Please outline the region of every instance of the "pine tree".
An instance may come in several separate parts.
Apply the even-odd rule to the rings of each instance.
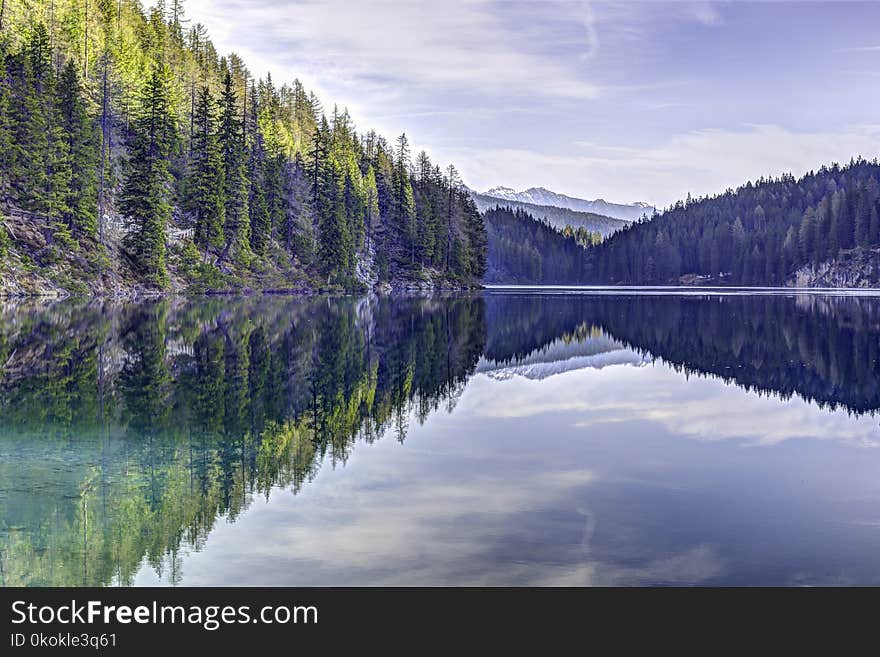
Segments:
[[[231,249],[239,259],[246,259],[250,248],[250,221],[248,211],[248,198],[250,183],[247,176],[244,148],[243,123],[238,116],[236,97],[231,74],[228,68],[224,73],[220,104],[221,110],[217,136],[222,164],[223,176],[223,192],[225,204],[225,221],[224,232],[227,243],[227,251]]]
[[[880,242],[880,213],[876,204],[871,210],[869,225],[869,244],[876,245]]]
[[[45,165],[46,177],[46,186],[41,197],[40,210],[49,219],[53,238],[66,247],[74,245],[70,227],[70,219],[73,215],[73,210],[70,205],[73,174],[72,161],[66,137],[58,116],[53,116],[48,135]]]
[[[98,146],[97,137],[94,127],[85,107],[76,67],[73,60],[69,60],[62,72],[57,85],[57,112],[63,137],[70,160],[71,172],[66,202],[67,212],[65,219],[69,230],[75,235],[95,236],[97,227],[96,150]]]
[[[166,228],[170,217],[169,188],[171,181],[168,158],[176,146],[177,138],[174,119],[170,113],[168,82],[168,71],[164,65],[155,63],[143,91],[140,110],[133,123],[134,136],[121,197],[121,209],[129,228],[123,243],[132,260],[135,270],[151,284],[162,287],[167,284],[165,257]]]
[[[367,171],[364,182],[365,205],[365,240],[367,249],[372,248],[373,232],[373,228],[375,223],[379,218],[378,192],[374,168],[370,165]]]
[[[251,182],[249,194],[248,211],[250,222],[250,248],[256,254],[265,256],[271,236],[270,232],[271,226],[268,206],[264,189],[264,175],[266,154],[263,137],[258,126],[258,103],[256,87],[252,82],[245,107],[246,111],[243,122],[243,130],[249,155],[247,168]]]
[[[20,201],[24,207],[37,212],[46,212],[46,193],[48,184],[47,171],[50,126],[51,101],[53,85],[48,32],[42,23],[35,26],[29,36],[24,50],[10,59],[9,73],[12,80],[12,100],[11,104],[12,128],[11,174]]]
[[[6,65],[7,56],[4,47],[0,46],[0,195],[4,195],[9,184],[12,165],[13,144],[12,140],[11,91]]]
[[[343,198],[344,210],[348,225],[348,232],[350,236],[349,252],[345,258],[353,261],[355,257],[355,251],[363,247],[365,227],[364,219],[365,209],[365,202],[363,188],[363,179],[350,142],[346,146],[345,151],[342,155],[344,171]]]
[[[301,154],[297,152],[292,164],[288,165],[285,175],[286,187],[286,200],[285,239],[292,254],[299,258],[299,261],[307,266],[313,266],[316,246],[314,231],[311,186],[305,163]]]
[[[396,155],[392,177],[394,218],[398,229],[403,235],[410,254],[410,263],[414,265],[417,235],[415,205],[409,174],[409,151],[408,140],[404,132],[398,137]]]
[[[448,273],[451,269],[451,262],[453,235],[453,219],[456,209],[456,199],[459,182],[458,173],[454,166],[451,163],[447,168],[446,179],[445,177],[446,197],[445,230],[446,234],[446,246],[444,250],[445,262],[445,268]]]
[[[488,258],[488,240],[483,217],[474,204],[473,200],[468,195],[464,200],[466,210],[468,237],[471,260],[468,273],[477,280],[482,280],[487,270]]]
[[[863,247],[869,246],[870,214],[869,201],[867,196],[864,192],[859,194],[858,198],[855,204],[854,233],[853,237],[855,245]]]
[[[250,233],[250,245],[253,252],[259,255],[265,255],[267,251],[269,235],[269,211],[262,185],[256,180],[251,189],[251,193],[249,201]]]
[[[336,158],[331,155],[319,184],[320,189],[319,198],[319,227],[318,254],[321,265],[328,282],[335,281],[343,284],[347,283],[353,264],[350,259],[351,247],[351,238],[345,213],[344,193],[345,179],[342,167]]]
[[[308,156],[308,163],[310,179],[312,184],[312,202],[313,208],[316,213],[320,213],[320,185],[324,167],[329,153],[329,125],[323,115],[313,134],[312,144]]]
[[[195,112],[195,130],[193,138],[188,191],[188,206],[195,219],[194,234],[194,242],[203,252],[206,259],[210,248],[221,249],[224,245],[225,200],[223,194],[222,162],[217,138],[214,114],[214,101],[207,87],[199,89]]]

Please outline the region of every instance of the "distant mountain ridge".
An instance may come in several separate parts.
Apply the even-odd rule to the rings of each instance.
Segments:
[[[612,203],[602,199],[590,200],[564,195],[542,187],[534,187],[519,192],[509,187],[497,186],[481,194],[493,198],[530,204],[540,206],[550,206],[569,209],[578,212],[592,213],[631,222],[636,221],[645,215],[650,217],[655,211],[655,207],[643,202],[638,202],[627,204]]]
[[[549,205],[542,205],[490,196],[466,188],[481,214],[500,206],[510,208],[514,210],[521,210],[529,214],[532,218],[545,221],[557,229],[562,229],[568,226],[575,228],[582,227],[592,232],[600,233],[604,238],[629,225],[627,221],[591,212],[576,211],[569,208]]]

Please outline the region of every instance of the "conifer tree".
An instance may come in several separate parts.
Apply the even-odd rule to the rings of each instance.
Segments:
[[[345,212],[344,196],[345,190],[345,175],[339,162],[332,154],[320,180],[319,205],[320,209],[319,220],[319,243],[318,254],[320,262],[329,282],[347,283],[352,263],[350,259],[351,247],[351,237]]]
[[[249,202],[250,232],[250,245],[253,252],[259,255],[265,255],[267,251],[269,235],[269,212],[265,194],[259,180],[252,185]]]
[[[451,266],[451,262],[453,234],[453,217],[456,210],[456,199],[459,182],[458,173],[454,166],[451,163],[447,168],[445,181],[446,191],[446,208],[445,219],[446,245],[444,251],[446,272],[450,271]]]
[[[68,203],[71,199],[71,185],[73,177],[73,167],[65,133],[60,123],[60,117],[53,112],[47,142],[45,166],[45,179],[46,185],[41,195],[39,209],[48,219],[51,227],[53,239],[68,247],[73,245],[72,234],[70,228],[70,219],[74,212]]]
[[[11,173],[13,145],[11,132],[12,122],[11,90],[6,65],[6,52],[4,47],[0,44],[0,195],[4,194],[10,182],[9,178]]]
[[[223,193],[222,161],[217,139],[213,99],[207,87],[202,87],[199,91],[196,105],[190,174],[189,195],[188,204],[195,219],[194,232],[195,245],[204,252],[206,260],[209,248],[222,248],[224,244],[225,201]]]
[[[367,171],[364,182],[365,205],[365,245],[368,249],[372,247],[373,231],[374,224],[379,218],[378,192],[374,168],[370,165]]]
[[[223,173],[223,192],[225,204],[225,219],[224,232],[227,243],[227,251],[231,248],[238,258],[245,258],[250,249],[250,221],[248,211],[248,198],[250,183],[247,176],[242,123],[238,116],[237,103],[231,73],[227,68],[224,73],[220,104],[220,117],[217,136]]]
[[[65,66],[57,83],[57,114],[70,162],[71,169],[66,202],[67,209],[66,222],[69,229],[74,235],[94,236],[97,228],[96,148],[98,143],[96,132],[86,109],[76,67],[72,59]]]
[[[410,264],[414,264],[415,258],[415,250],[417,235],[415,205],[409,173],[409,149],[408,140],[404,132],[397,140],[396,158],[392,175],[393,197],[393,207],[396,224],[398,229],[404,236],[410,256]]]
[[[123,241],[136,279],[163,286],[167,280],[165,262],[166,228],[195,226],[195,241],[185,250],[180,272],[198,279],[202,271],[188,266],[196,242],[205,255],[218,252],[217,266],[228,257],[257,274],[276,268],[301,268],[345,286],[353,285],[358,258],[372,258],[385,278],[410,275],[418,267],[445,263],[449,279],[475,270],[478,237],[461,195],[449,193],[439,172],[422,153],[416,173],[411,169],[408,139],[403,134],[394,148],[374,132],[359,138],[346,108],[334,108],[329,124],[315,95],[306,91],[299,81],[277,88],[269,77],[254,81],[239,56],[219,58],[203,26],[197,24],[184,36],[181,0],[165,0],[146,11],[137,3],[57,1],[46,11],[2,3],[3,36],[0,40],[0,185],[4,200],[32,212],[46,235],[86,250],[94,247],[91,236],[105,237],[103,217],[120,212],[128,229]],[[97,88],[90,89],[86,75],[97,63]],[[190,128],[179,142],[180,114]],[[92,101],[100,114],[100,144],[96,117],[90,113]],[[43,15],[53,24],[48,28],[34,19]],[[259,262],[272,252],[267,268]],[[290,258],[278,258],[282,246]],[[216,106],[209,90],[216,90]]]
[[[311,147],[308,156],[308,161],[309,173],[312,186],[312,202],[313,208],[316,213],[320,213],[321,182],[323,175],[323,169],[329,153],[329,126],[325,117],[322,117],[314,132]]]
[[[12,103],[13,126],[12,131],[12,158],[13,162],[12,175],[16,182],[20,200],[25,207],[37,212],[45,212],[47,200],[46,193],[48,188],[47,165],[53,85],[48,32],[43,24],[38,23],[28,37],[25,50],[11,60],[10,73],[13,80]]]
[[[880,211],[878,211],[878,205],[876,204],[871,209],[869,225],[869,244],[876,244],[880,243]]]
[[[168,158],[177,144],[176,126],[170,110],[168,84],[168,72],[165,66],[157,63],[153,67],[142,94],[140,109],[133,123],[134,137],[121,196],[121,210],[130,229],[123,242],[133,262],[135,270],[151,284],[164,287],[167,283],[165,243],[167,223],[170,217],[169,188],[171,181]]]

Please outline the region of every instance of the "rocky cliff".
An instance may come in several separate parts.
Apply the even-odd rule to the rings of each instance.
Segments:
[[[817,264],[813,264],[802,267],[795,272],[788,282],[788,286],[820,288],[824,287],[835,288],[880,288],[880,248],[856,248],[839,253],[837,258]]]

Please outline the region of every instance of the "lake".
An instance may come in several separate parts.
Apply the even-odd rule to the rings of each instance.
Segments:
[[[880,298],[869,295],[723,290],[542,290],[510,288],[447,297],[293,298],[271,296],[155,300],[138,304],[5,302],[0,308],[0,581],[5,586],[174,585],[878,585],[880,575]]]

